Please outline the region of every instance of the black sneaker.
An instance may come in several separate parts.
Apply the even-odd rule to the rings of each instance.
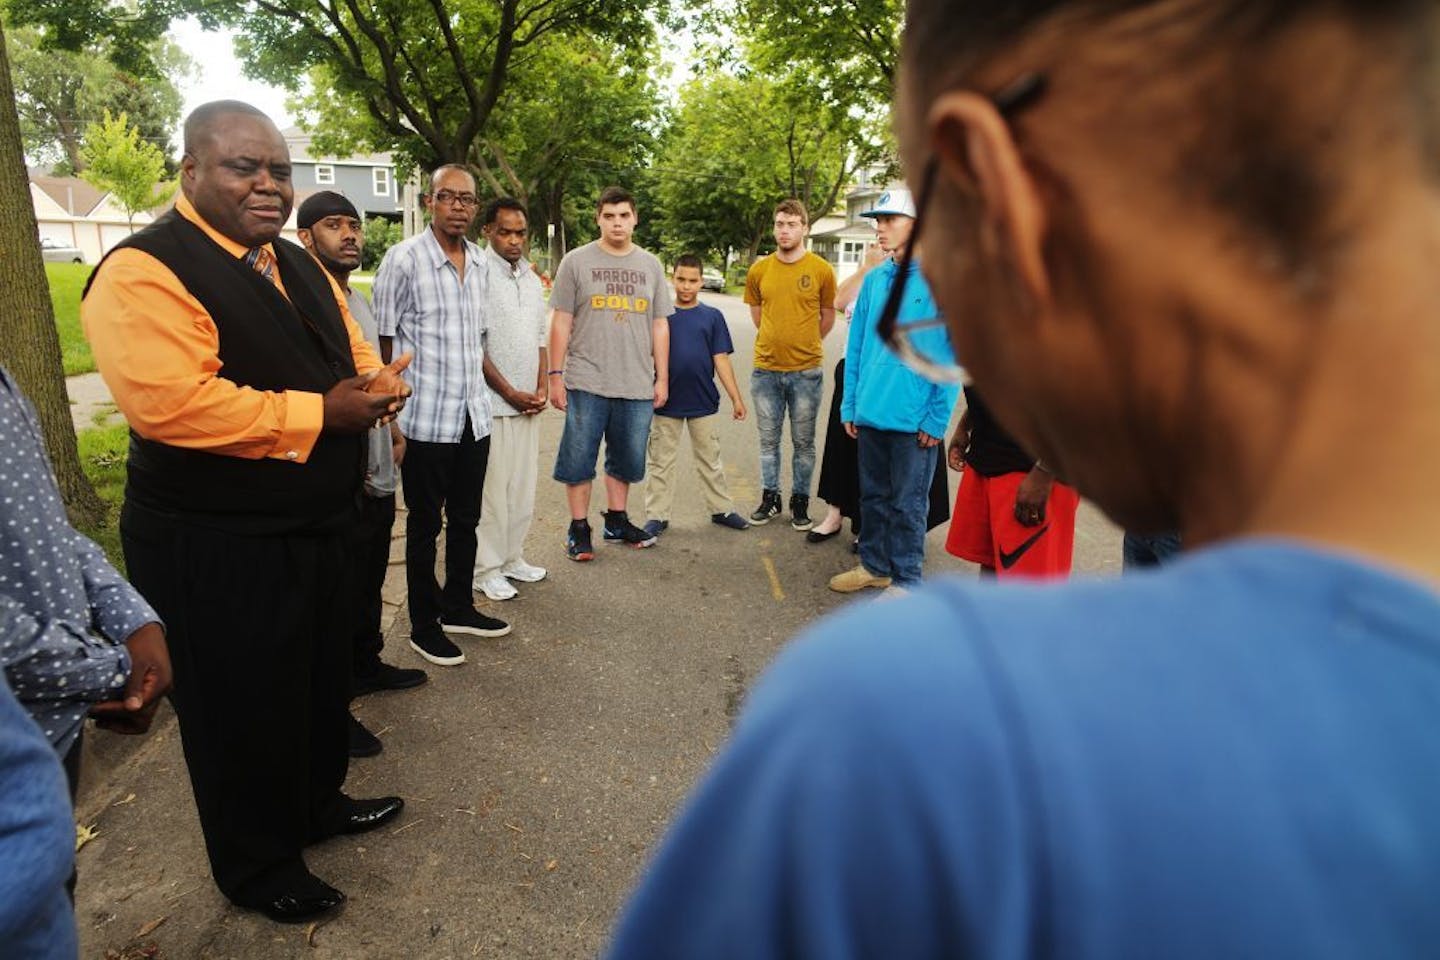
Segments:
[[[416,668],[401,668],[382,662],[371,672],[356,675],[353,682],[353,698],[379,691],[389,691],[413,688],[426,682],[428,676],[423,670]]]
[[[383,747],[381,741],[358,720],[352,713],[349,717],[349,757],[354,758],[361,758],[372,757],[382,752]]]
[[[590,527],[587,520],[572,520],[567,537],[567,557],[574,561],[592,561],[594,557]]]
[[[764,525],[781,512],[781,499],[778,491],[768,489],[763,491],[761,503],[749,518],[751,524],[758,525]]]
[[[417,632],[413,630],[410,642],[411,648],[431,663],[443,666],[456,666],[464,663],[466,659],[464,653],[437,627],[431,627]]]
[[[647,548],[656,544],[657,538],[636,526],[630,521],[625,511],[606,511],[603,533],[603,540],[608,543],[623,544],[636,548]]]
[[[794,493],[790,499],[791,524],[792,528],[798,531],[808,531],[815,525],[808,514],[808,508],[811,497]]]
[[[502,620],[482,614],[473,608],[467,608],[443,614],[440,619],[440,626],[443,631],[479,637],[496,638],[505,636],[511,633],[511,625]]]

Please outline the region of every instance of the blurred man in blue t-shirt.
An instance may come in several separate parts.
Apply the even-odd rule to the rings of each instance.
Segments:
[[[1429,104],[1440,59],[1440,7],[1424,2],[1250,0],[1008,3],[994,0],[909,0],[896,118],[903,156],[920,189],[913,237],[959,355],[1005,431],[1129,531],[1179,531],[1187,549],[1171,564],[1123,578],[1050,584],[946,581],[895,601],[855,606],[787,648],[752,696],[731,741],[674,827],[620,925],[611,953],[622,958],[1351,958],[1430,956],[1440,941],[1440,505],[1433,483],[1440,466],[1440,179],[1435,162],[1440,116]]]

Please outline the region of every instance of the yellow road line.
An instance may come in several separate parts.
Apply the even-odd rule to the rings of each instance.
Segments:
[[[785,598],[785,594],[782,588],[774,562],[769,556],[762,556],[762,563],[765,569],[771,585],[771,591],[774,598],[778,601],[783,601]]]

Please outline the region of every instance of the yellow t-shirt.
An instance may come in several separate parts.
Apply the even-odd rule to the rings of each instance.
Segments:
[[[808,251],[802,258],[793,263],[784,263],[773,254],[759,260],[748,270],[744,300],[747,304],[761,306],[761,319],[755,345],[754,366],[760,369],[787,372],[812,369],[821,365],[823,360],[820,327],[820,310],[833,309],[836,287],[834,271],[827,260]]]

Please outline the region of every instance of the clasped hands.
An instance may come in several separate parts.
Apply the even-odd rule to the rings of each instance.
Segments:
[[[405,353],[378,371],[341,380],[324,394],[324,429],[329,432],[355,434],[393,421],[412,392],[399,374],[410,365],[413,353]]]
[[[534,392],[527,392],[512,389],[501,398],[520,414],[528,416],[539,414],[545,410],[549,403],[548,393],[542,389]]]

